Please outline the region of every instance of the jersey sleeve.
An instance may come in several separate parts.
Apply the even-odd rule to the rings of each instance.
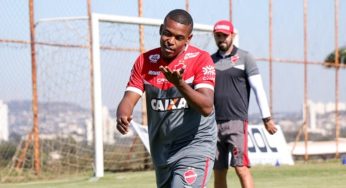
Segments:
[[[246,52],[245,68],[245,69],[247,76],[248,77],[259,74],[259,71],[254,58],[251,54],[247,53]]]
[[[142,96],[142,95],[144,92],[144,82],[143,77],[141,73],[143,68],[144,63],[143,59],[143,55],[140,55],[136,60],[132,68],[130,76],[126,89],[126,91],[131,91],[137,93]]]
[[[194,62],[196,66],[195,73],[195,78],[193,83],[195,91],[196,90],[200,88],[208,88],[214,90],[215,82],[215,67],[213,61],[210,56],[207,52],[203,52],[196,62]]]

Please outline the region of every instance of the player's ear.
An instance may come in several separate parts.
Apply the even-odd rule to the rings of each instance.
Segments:
[[[160,35],[162,35],[163,31],[163,29],[164,25],[162,24],[161,23],[159,31]]]

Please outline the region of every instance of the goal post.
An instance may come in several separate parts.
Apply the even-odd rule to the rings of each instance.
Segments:
[[[119,23],[128,24],[143,25],[160,26],[162,23],[163,25],[163,20],[159,19],[148,18],[140,17],[133,17],[125,16],[111,15],[105,14],[93,13],[92,15],[92,19],[96,21],[94,22],[108,22]],[[213,26],[209,25],[196,23],[193,29],[196,31],[211,31],[213,30]]]
[[[98,16],[92,15],[92,26],[91,30],[92,38],[92,49],[93,57],[92,61],[93,81],[92,95],[94,104],[93,103],[94,108],[93,115],[94,119],[93,124],[94,122],[95,139],[94,137],[95,153],[94,164],[95,162],[94,176],[98,178],[104,176],[104,164],[103,160],[104,156],[103,149],[103,131],[102,108],[102,95],[101,72],[100,43],[99,37],[100,33],[99,32],[99,21]]]

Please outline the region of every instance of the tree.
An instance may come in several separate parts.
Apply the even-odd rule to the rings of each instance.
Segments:
[[[327,67],[330,67],[334,66],[335,62],[335,50],[332,52],[326,57],[324,65]],[[346,65],[346,46],[342,47],[340,47],[339,50],[339,64],[344,65]]]

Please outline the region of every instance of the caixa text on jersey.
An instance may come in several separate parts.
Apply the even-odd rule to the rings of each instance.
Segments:
[[[181,109],[189,108],[189,107],[185,98],[180,97],[178,98],[167,98],[161,99],[159,98],[151,99],[150,105],[151,103],[151,108],[156,111],[167,111]]]

